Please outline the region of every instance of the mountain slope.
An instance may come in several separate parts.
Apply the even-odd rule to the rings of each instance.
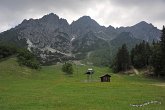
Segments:
[[[162,32],[151,24],[149,24],[144,21],[141,22],[133,26],[129,27],[123,27],[117,28],[117,30],[119,33],[122,32],[128,32],[132,33],[135,38],[143,40],[150,42],[154,41],[152,40],[156,40],[156,41],[160,39],[161,33]]]
[[[55,59],[57,55],[60,62],[61,58],[59,57],[65,57],[63,56],[70,57],[71,57],[71,39],[70,28],[68,23],[65,19],[61,19],[56,15],[52,13],[42,17],[41,19],[35,19],[25,20],[19,25],[12,29],[5,32],[1,33],[0,37],[2,42],[7,41],[11,41],[15,42],[16,40],[16,44],[20,44],[20,43],[23,38],[26,43],[25,43],[30,51],[34,52],[37,56],[41,58],[43,63],[47,61],[51,61],[53,56]]]
[[[27,21],[25,20],[19,25],[16,28],[20,29],[20,32],[18,32],[22,35],[18,37],[28,39],[34,46],[32,47],[43,48],[47,46],[48,46],[52,48],[60,51],[63,50],[63,52],[69,52],[70,39],[69,30],[69,25],[66,20],[62,19],[58,19],[60,18],[56,15],[51,13],[52,14],[46,15],[40,19],[36,19],[36,20],[31,19]],[[64,43],[68,45],[65,46],[63,43],[63,47],[60,45],[58,44],[61,44],[64,39]],[[63,49],[66,48],[68,49]]]
[[[142,42],[142,40],[134,38],[132,34],[133,33],[127,32],[123,32],[121,33],[114,39],[110,41],[111,46],[116,47],[114,48],[119,48],[120,47],[124,44],[126,44],[129,49],[130,49],[136,45],[137,44],[141,42]]]
[[[80,52],[87,52],[92,51],[98,49],[102,49],[100,48],[108,47],[109,45],[107,41],[106,43],[106,41],[102,39],[97,37],[92,31],[91,31],[87,33],[83,36],[74,40],[72,44],[73,48],[73,52],[75,53]]]
[[[14,45],[18,47],[25,47],[26,49],[27,46],[27,44],[26,41],[27,43],[26,39],[22,38],[24,39],[19,39],[18,36],[20,36],[19,31],[20,30],[15,29],[11,29],[9,30],[8,30],[4,32],[0,33],[0,44],[7,44]]]
[[[106,28],[104,26],[100,26],[96,21],[92,19],[88,16],[84,16],[80,18],[76,21],[73,21],[71,25],[69,26],[71,26],[71,30],[72,34],[78,37],[78,36],[82,36],[88,32],[90,31],[95,32],[101,31],[102,30]]]
[[[112,40],[121,32],[119,32],[112,26],[107,27],[105,30],[102,31],[102,36],[101,33],[99,33],[97,34],[101,36],[105,39],[108,40]]]
[[[73,22],[69,26],[67,20],[60,18],[55,14],[51,13],[46,15],[39,19],[33,19],[25,20],[20,24],[14,28],[11,29],[4,32],[0,33],[0,43],[5,43],[14,44],[20,47],[24,47],[28,49],[35,54],[40,58],[42,63],[59,62],[73,58],[76,54],[81,53],[87,54],[89,52],[101,49],[109,48],[109,41],[112,47],[116,49],[116,48],[120,47],[123,43],[127,44],[129,48],[132,48],[135,44],[140,42],[143,40],[151,42],[153,40],[159,40],[161,31],[155,27],[151,24],[149,24],[143,21],[133,26],[129,27],[125,27],[115,28],[112,26],[107,27],[101,26],[94,20],[88,16],[84,16]]]

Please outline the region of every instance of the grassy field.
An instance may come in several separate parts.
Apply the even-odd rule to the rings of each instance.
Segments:
[[[72,76],[65,75],[61,70],[61,66],[47,66],[43,67],[40,71],[32,70],[25,67],[20,67],[16,62],[16,58],[11,58],[8,60],[0,62],[0,110],[165,110],[165,82],[159,81],[153,79],[149,79],[138,76],[132,76],[120,75],[112,74],[108,68],[104,68],[94,67],[95,73],[93,76],[93,81],[89,82],[86,81],[86,76],[84,73],[88,67],[86,66],[79,66],[74,68],[75,72]],[[101,83],[99,77],[101,75],[105,73],[109,73],[112,75],[110,83]],[[158,101],[162,104],[157,103],[148,105],[141,107],[134,107],[129,104],[142,104],[146,102],[153,100]]]

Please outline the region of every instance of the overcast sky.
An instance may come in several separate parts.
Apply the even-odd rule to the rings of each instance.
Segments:
[[[115,27],[126,26],[130,26],[135,24],[141,21],[145,21],[152,24],[160,29],[161,29],[164,24],[165,26],[165,0],[0,0],[0,32],[4,31],[19,24],[24,20],[22,19],[36,18],[40,18],[44,15],[51,13],[55,13],[56,14],[61,18],[65,18],[70,23],[74,20],[76,20],[82,16],[87,15],[98,22],[101,25],[107,26],[111,25]]]

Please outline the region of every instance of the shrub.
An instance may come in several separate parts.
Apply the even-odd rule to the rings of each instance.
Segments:
[[[68,74],[73,74],[73,68],[72,64],[67,62],[68,63],[64,63],[62,67],[62,71]]]
[[[0,47],[0,59],[3,58],[4,58],[8,57],[17,53],[17,48],[14,46],[5,44],[1,44]]]
[[[34,55],[29,51],[25,49],[21,49],[18,53],[17,59],[18,57],[18,62],[20,65],[24,65],[33,69],[40,69],[40,67],[41,69],[40,64]]]

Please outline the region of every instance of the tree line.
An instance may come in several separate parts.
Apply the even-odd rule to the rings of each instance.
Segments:
[[[29,67],[33,69],[40,69],[41,67],[39,62],[33,53],[32,54],[29,50],[22,48],[17,48],[16,46],[7,44],[1,44],[0,47],[0,60],[2,60],[11,57],[9,56],[13,56],[13,55],[17,56],[17,60],[19,64],[19,65],[23,65]]]
[[[152,44],[150,44],[147,42],[143,41],[142,43],[138,44],[129,52],[127,48],[126,44],[123,44],[121,48],[119,48],[113,63],[112,66],[113,70],[116,72],[129,70],[131,66],[134,66],[136,68],[145,68],[149,66],[153,68],[152,71],[153,71],[155,76],[159,77],[160,76],[165,76],[165,28],[163,25],[162,34],[160,40],[161,41],[155,42],[154,40]]]

